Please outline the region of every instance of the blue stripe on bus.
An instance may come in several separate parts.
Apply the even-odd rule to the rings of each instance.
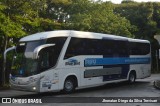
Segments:
[[[150,58],[149,57],[143,58],[135,58],[121,57],[123,58],[119,57],[121,58],[89,58],[85,59],[84,64],[85,67],[90,66],[98,66],[109,65],[113,65],[128,64],[149,64],[150,62]]]

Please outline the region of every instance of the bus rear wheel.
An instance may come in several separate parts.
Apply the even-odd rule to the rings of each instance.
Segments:
[[[71,78],[69,78],[65,80],[64,85],[63,91],[66,93],[71,93],[75,91],[75,83],[73,79]]]
[[[130,83],[134,83],[136,79],[136,75],[135,72],[131,72],[129,75],[128,83],[129,82]]]

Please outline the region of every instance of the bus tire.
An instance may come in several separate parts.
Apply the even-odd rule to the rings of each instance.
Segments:
[[[128,81],[130,84],[135,83],[136,78],[136,74],[133,70],[129,75]]]
[[[67,78],[64,83],[64,88],[63,89],[64,93],[68,93],[67,94],[71,93],[75,91],[75,86],[76,88],[74,80],[71,78]]]

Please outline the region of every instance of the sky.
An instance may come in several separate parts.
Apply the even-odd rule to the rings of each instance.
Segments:
[[[141,2],[160,2],[160,0],[134,0],[132,1]],[[111,1],[112,3],[116,3],[117,4],[121,3],[122,0],[102,0],[105,1]]]

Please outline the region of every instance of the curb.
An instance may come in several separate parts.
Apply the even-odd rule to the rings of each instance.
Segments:
[[[154,87],[160,90],[160,80],[156,80],[155,82],[154,80]]]
[[[4,88],[0,88],[0,91],[10,90],[10,88],[6,87]]]

